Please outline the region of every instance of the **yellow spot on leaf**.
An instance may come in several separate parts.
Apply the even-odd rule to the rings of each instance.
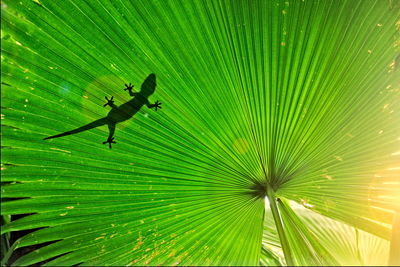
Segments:
[[[172,250],[172,252],[167,256],[170,257],[171,257],[175,256],[176,252],[176,250]]]
[[[343,161],[343,158],[339,156],[335,156],[335,159],[339,161]]]
[[[71,152],[66,150],[64,150],[57,148],[50,148],[50,149],[62,152],[71,154]]]
[[[249,144],[246,139],[242,138],[239,138],[234,141],[233,146],[235,150],[237,153],[242,155],[246,153],[247,152],[249,148]]]

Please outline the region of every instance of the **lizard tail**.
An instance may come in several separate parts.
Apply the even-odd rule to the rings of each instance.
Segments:
[[[105,117],[92,122],[86,125],[80,127],[73,130],[62,133],[44,138],[43,140],[51,139],[65,136],[74,134],[92,129],[106,124],[108,123],[107,117]]]

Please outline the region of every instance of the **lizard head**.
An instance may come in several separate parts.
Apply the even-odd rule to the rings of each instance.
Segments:
[[[156,84],[156,75],[153,73],[149,75],[142,84],[140,94],[145,97],[147,98],[155,92]]]

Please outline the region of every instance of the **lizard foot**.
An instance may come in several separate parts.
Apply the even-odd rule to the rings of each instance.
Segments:
[[[113,95],[109,100],[106,95],[105,99],[107,100],[107,103],[102,106],[106,107],[107,105],[112,106],[113,106],[114,102],[113,97]]]
[[[162,108],[161,105],[162,103],[157,100],[154,105],[155,109],[156,112],[158,110],[156,109],[161,109]]]
[[[131,91],[132,91],[132,90],[134,86],[134,84],[133,86],[130,82],[128,86],[128,84],[125,84],[126,88],[123,90],[127,91],[125,90]]]
[[[103,144],[107,144],[108,142],[109,145],[110,150],[112,148],[112,144],[116,144],[116,141],[114,141],[114,137],[110,137],[112,138],[109,138],[105,141],[101,143]]]

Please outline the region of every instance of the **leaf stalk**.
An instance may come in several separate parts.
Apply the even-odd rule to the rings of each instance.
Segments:
[[[268,198],[270,206],[278,233],[282,248],[286,262],[287,266],[293,266],[294,264],[288,240],[285,234],[283,226],[283,222],[278,209],[277,204],[277,200],[275,196],[275,194],[271,186],[267,184],[266,194]]]

